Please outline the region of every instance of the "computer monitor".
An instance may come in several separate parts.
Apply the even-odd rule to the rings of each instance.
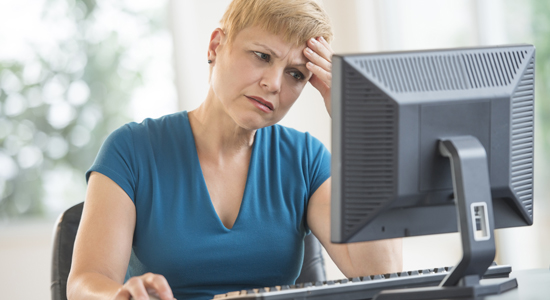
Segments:
[[[533,221],[534,86],[535,48],[531,45],[509,45],[505,46],[341,55],[334,55],[332,59],[332,181],[331,242],[346,243],[461,231],[464,257],[441,286],[457,286],[468,276],[482,275],[494,259],[495,251],[493,229],[531,225]]]

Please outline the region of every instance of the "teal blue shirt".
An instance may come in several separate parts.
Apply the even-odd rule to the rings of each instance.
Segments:
[[[220,220],[211,202],[199,162],[194,139],[186,112],[181,112],[156,119],[147,119],[140,123],[129,123],[113,132],[105,141],[93,165],[87,173],[87,178],[93,170],[109,177],[125,191],[136,206],[136,223],[131,256],[126,278],[150,272],[165,275],[177,299],[211,299],[213,295],[229,291],[294,283],[299,274],[303,258],[303,239],[309,232],[306,221],[308,201],[317,188],[330,177],[330,155],[324,145],[309,134],[277,125],[259,129],[255,135],[246,184],[239,213],[232,229],[227,229]]]

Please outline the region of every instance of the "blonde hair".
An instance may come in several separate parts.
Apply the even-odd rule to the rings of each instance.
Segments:
[[[278,35],[282,33],[283,40],[296,46],[305,44],[308,39],[322,36],[329,44],[333,37],[332,28],[329,17],[321,6],[313,0],[233,0],[228,7],[220,22],[221,28],[227,36],[228,40],[228,45],[232,43],[238,33],[242,30],[248,27],[256,26],[270,33]]]

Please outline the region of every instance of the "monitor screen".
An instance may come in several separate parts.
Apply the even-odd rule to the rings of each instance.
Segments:
[[[534,83],[535,48],[531,45],[510,45],[506,46],[343,55],[333,55],[332,86],[332,183],[331,238],[334,243],[354,242],[452,232],[459,231],[452,167],[449,158],[442,155],[439,144],[446,139],[460,137],[473,137],[485,151],[489,182],[487,199],[492,206],[495,228],[531,225],[533,221]],[[485,172],[472,169],[464,178],[475,183],[477,174]]]

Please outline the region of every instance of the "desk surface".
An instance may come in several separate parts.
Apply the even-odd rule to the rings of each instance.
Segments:
[[[521,270],[512,272],[510,276],[512,278],[516,278],[518,282],[518,288],[512,290],[499,295],[489,296],[482,299],[487,300],[521,300],[525,299],[528,300],[543,299],[545,300],[550,299],[550,269],[534,269],[532,270]]]

